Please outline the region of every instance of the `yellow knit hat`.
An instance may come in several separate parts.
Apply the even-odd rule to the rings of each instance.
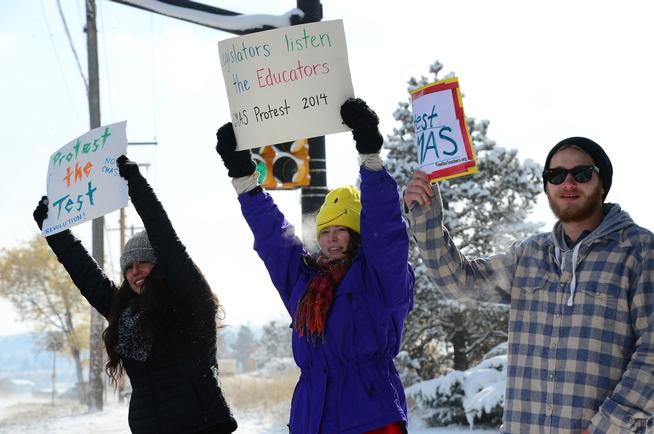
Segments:
[[[360,214],[362,208],[359,189],[351,185],[338,188],[333,190],[328,193],[323,204],[320,209],[316,218],[316,237],[319,238],[320,231],[330,226],[345,226],[360,234]]]

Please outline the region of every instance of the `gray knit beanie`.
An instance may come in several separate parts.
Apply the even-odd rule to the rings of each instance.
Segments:
[[[157,258],[155,252],[150,243],[146,231],[141,231],[131,237],[126,243],[124,247],[123,252],[120,258],[120,265],[122,274],[125,275],[126,272],[129,265],[135,262],[144,262],[157,263]]]

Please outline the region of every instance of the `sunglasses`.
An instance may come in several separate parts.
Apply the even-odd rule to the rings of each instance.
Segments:
[[[600,171],[598,167],[593,165],[585,165],[583,166],[577,166],[571,169],[557,168],[543,170],[543,179],[547,182],[554,185],[558,185],[564,182],[568,174],[571,174],[576,182],[581,183],[588,183],[592,178],[593,171],[599,175]]]

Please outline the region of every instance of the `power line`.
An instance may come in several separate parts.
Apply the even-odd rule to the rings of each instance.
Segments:
[[[102,8],[102,2],[99,2],[100,19],[102,27],[101,36],[102,37],[104,64],[105,73],[107,86],[108,100],[110,119],[114,119],[113,114],[113,110],[112,95],[110,79],[109,68],[109,63],[107,55],[108,50],[108,46],[106,42],[105,35],[107,29],[104,23],[104,14]]]
[[[77,120],[78,124],[82,124],[69,88],[66,79],[58,53],[56,45],[54,41],[54,37],[53,33],[50,28],[45,9],[43,5],[43,0],[40,1],[41,8],[46,26],[47,31],[50,38],[49,38],[52,44],[54,53],[58,68],[59,68],[63,83],[74,113]]]
[[[63,11],[61,7],[60,0],[57,0],[57,5],[64,29],[67,37],[77,65],[81,76],[84,83],[87,96],[89,91],[88,85],[88,81],[85,76],[83,71],[76,51],[71,37]]]
[[[154,17],[152,13],[150,16],[150,28],[151,50],[151,72],[152,102],[153,129],[153,134],[154,140],[156,143],[157,131],[157,116],[156,95],[155,72],[155,55],[154,32]]]

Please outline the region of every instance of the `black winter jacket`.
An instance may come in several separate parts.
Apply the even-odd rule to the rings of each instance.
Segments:
[[[148,358],[143,362],[123,357],[123,365],[133,387],[129,410],[129,426],[134,434],[181,434],[201,432],[228,434],[236,430],[237,425],[224,398],[213,368],[216,364],[216,338],[215,319],[207,317],[210,311],[200,302],[210,300],[209,287],[177,236],[161,204],[145,179],[139,173],[130,177],[128,183],[130,198],[143,222],[151,244],[156,253],[158,264],[175,290],[175,296],[188,303],[190,299],[198,307],[192,311],[194,320],[206,322],[208,329],[206,335],[212,337],[203,342],[186,344],[183,351],[171,352],[169,342],[171,337],[156,331]],[[117,287],[103,272],[70,230],[47,237],[48,243],[83,295],[95,309],[107,319]]]

